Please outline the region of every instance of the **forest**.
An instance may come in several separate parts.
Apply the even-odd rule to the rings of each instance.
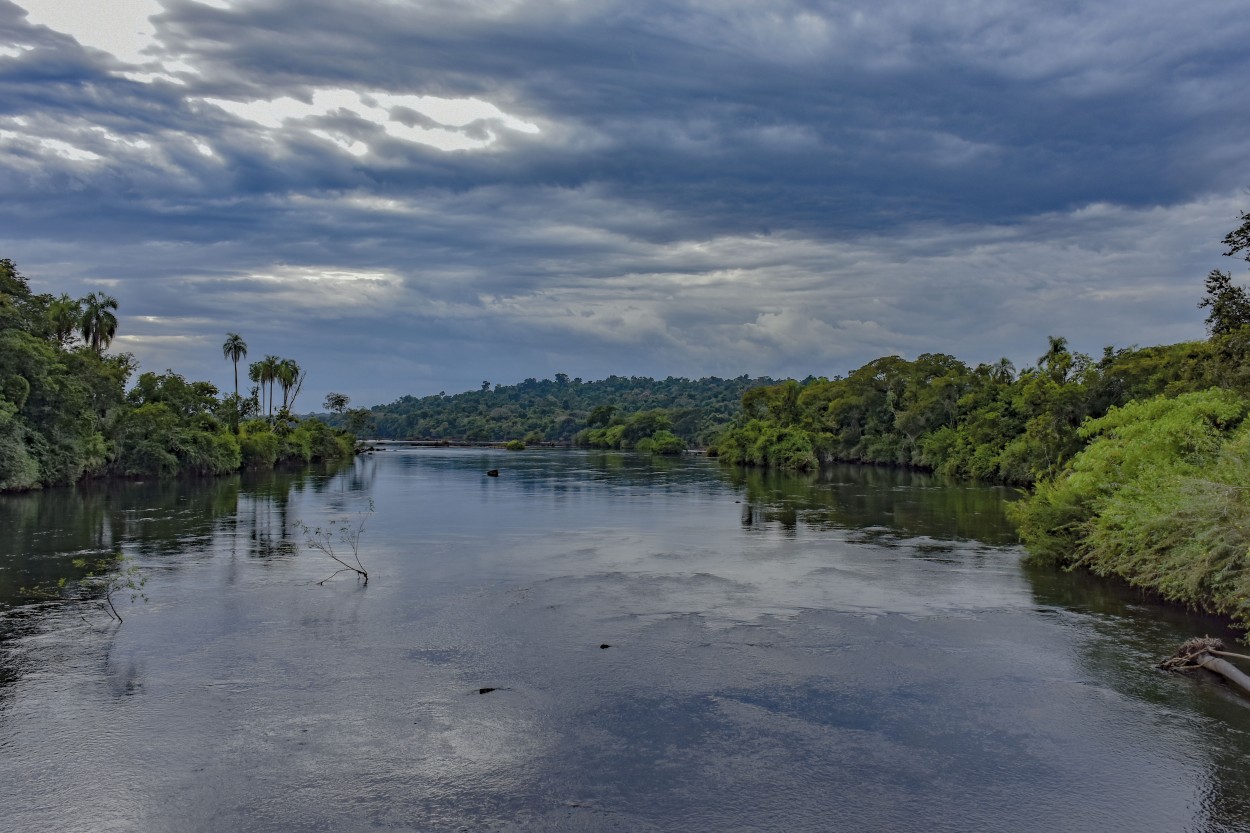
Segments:
[[[681,441],[680,448],[705,446],[729,426],[739,412],[742,395],[751,388],[774,383],[773,379],[742,376],[728,380],[712,377],[695,380],[671,377],[659,381],[645,377],[611,376],[603,380],[586,382],[558,372],[553,379],[527,379],[515,385],[494,385],[484,380],[479,390],[449,395],[442,393],[423,397],[405,396],[390,404],[377,406],[369,411],[374,435],[380,438],[441,440],[550,442],[627,449],[663,430],[660,441],[671,451],[674,437]],[[325,415],[331,425],[347,425],[347,416]]]
[[[1239,367],[1215,341],[1204,341],[1157,347],[1107,348],[1099,358],[1071,352],[1064,337],[1051,337],[1036,365],[1018,371],[1008,359],[972,367],[947,354],[924,354],[911,361],[893,355],[876,359],[842,377],[798,382],[791,380],[746,391],[738,420],[717,438],[715,448],[723,460],[733,463],[803,469],[834,461],[911,466],[962,477],[1022,485],[1056,474],[1085,443],[1079,426],[1117,406],[1158,395],[1171,396],[1234,383]]]
[[[237,362],[246,355],[246,345],[236,333],[228,335],[222,356],[235,364],[236,392],[220,397],[217,387],[208,382],[189,381],[171,370],[161,373],[144,372],[127,388],[139,367],[131,354],[107,352],[117,333],[117,300],[100,291],[81,299],[34,293],[11,259],[0,260],[0,492],[76,483],[85,478],[108,476],[140,477],[185,474],[214,475],[246,468],[342,457],[352,454],[355,438],[316,420],[301,420],[290,411],[304,374],[296,362],[269,355],[249,368],[257,384],[250,397],[240,397],[237,387]],[[283,390],[282,407],[274,411],[276,385]],[[267,386],[269,395],[267,414],[260,408]]]

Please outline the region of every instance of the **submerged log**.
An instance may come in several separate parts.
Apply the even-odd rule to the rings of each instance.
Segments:
[[[1181,645],[1175,654],[1159,663],[1159,667],[1170,671],[1185,672],[1202,669],[1215,674],[1245,695],[1250,696],[1250,677],[1222,657],[1227,656],[1245,658],[1244,655],[1234,654],[1225,651],[1224,643],[1217,638],[1205,637],[1191,639]]]

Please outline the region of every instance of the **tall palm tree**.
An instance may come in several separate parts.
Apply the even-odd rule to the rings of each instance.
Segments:
[[[116,299],[102,292],[98,291],[82,299],[82,313],[78,323],[78,328],[85,342],[99,355],[108,347],[115,335],[118,323],[113,311],[118,310],[118,303]]]
[[[286,412],[293,403],[293,399],[290,395],[293,388],[298,392],[298,386],[302,381],[302,371],[298,364],[292,359],[281,359],[275,369],[275,378],[283,390],[283,401],[282,410]]]
[[[228,333],[225,341],[222,346],[223,352],[223,357],[232,361],[234,369],[235,417],[235,428],[237,433],[239,420],[238,365],[239,361],[247,356],[247,345],[238,333]]]
[[[254,362],[249,365],[249,379],[257,385],[253,390],[253,395],[259,392],[259,409],[262,414],[264,411],[264,401],[265,390],[264,386],[266,381],[263,361]]]
[[[273,398],[274,394],[273,389],[274,384],[277,379],[277,371],[279,366],[283,361],[280,357],[271,354],[266,356],[261,360],[260,383],[269,385],[268,404],[268,415],[272,420],[273,404]]]

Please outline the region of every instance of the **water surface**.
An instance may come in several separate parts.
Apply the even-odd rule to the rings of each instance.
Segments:
[[[883,469],[845,467],[806,477],[722,469],[713,461],[589,453],[393,449],[360,459],[347,469],[194,482],[123,484],[0,498],[0,597],[10,606],[0,622],[0,829],[79,831],[651,830],[682,831],[1212,831],[1249,829],[1250,710],[1228,691],[1154,671],[1151,664],[1185,638],[1220,626],[1083,576],[1025,569],[1002,509],[1011,492]],[[119,550],[142,566],[149,601],[123,606],[124,625],[113,624],[91,603],[22,605],[33,589],[76,577],[72,557]],[[369,585],[345,573],[320,586],[336,565],[304,547],[299,525],[368,517],[360,545]]]

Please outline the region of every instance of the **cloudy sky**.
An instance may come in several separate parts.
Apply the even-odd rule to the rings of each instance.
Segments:
[[[950,352],[971,363],[1005,356],[1029,365],[1056,333],[1084,351],[1202,337],[1201,282],[1209,269],[1245,267],[1221,257],[1220,240],[1250,205],[1250,19],[1243,0],[669,0],[0,0],[0,257],[12,257],[37,291],[108,291],[121,301],[118,349],[133,351],[144,367],[232,384],[220,347],[227,330],[242,333],[255,360],[268,352],[296,359],[309,370],[303,408],[339,389],[360,405],[566,372],[589,380],[610,375],[836,375],[886,353]]]

